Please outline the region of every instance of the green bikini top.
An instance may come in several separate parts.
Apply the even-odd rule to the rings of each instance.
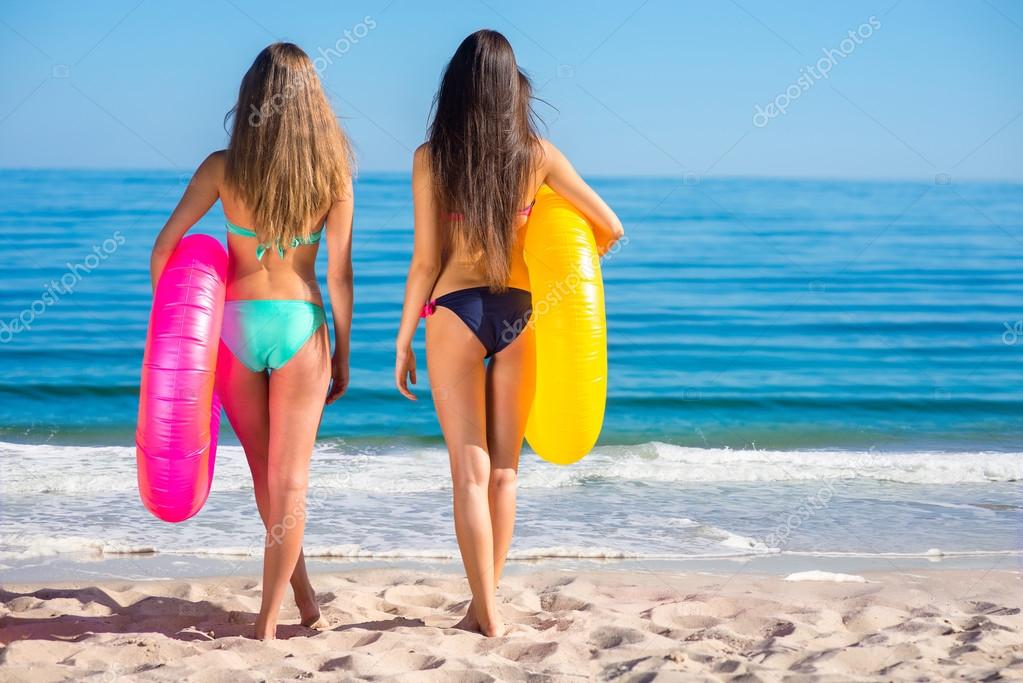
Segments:
[[[264,254],[272,247],[276,248],[277,254],[283,259],[287,248],[293,248],[304,245],[310,245],[319,242],[322,236],[323,230],[322,225],[319,230],[307,237],[295,237],[285,246],[279,242],[273,243],[270,242],[258,244],[256,248],[256,255],[258,260],[261,260]],[[227,221],[226,225],[228,232],[239,235],[256,238],[257,236],[255,231],[239,226]]]

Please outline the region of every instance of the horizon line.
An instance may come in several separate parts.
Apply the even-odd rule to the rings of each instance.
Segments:
[[[670,174],[654,174],[646,173],[626,174],[580,173],[585,178],[597,180],[680,180],[685,183],[687,178],[696,178],[695,182],[688,182],[694,186],[706,181],[784,181],[890,183],[932,183],[940,185],[967,183],[972,184],[990,184],[1023,185],[1023,178],[968,176],[958,181],[955,175],[938,173],[933,176],[897,176],[789,175],[745,174],[723,175],[703,175],[696,173]],[[0,173],[13,172],[46,172],[147,173],[193,173],[169,167],[123,166],[100,167],[78,166],[0,166]],[[354,175],[357,180],[360,175],[387,175],[411,178],[410,170],[376,169],[364,169]],[[939,182],[940,176],[951,176],[948,182]]]

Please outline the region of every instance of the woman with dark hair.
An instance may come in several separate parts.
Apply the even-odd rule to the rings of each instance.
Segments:
[[[426,317],[426,343],[430,382],[437,415],[448,448],[453,485],[455,531],[473,597],[465,616],[456,626],[494,637],[505,632],[495,593],[511,542],[515,516],[517,471],[523,435],[533,393],[534,350],[528,273],[523,254],[524,227],[536,192],[545,182],[587,216],[603,251],[624,234],[621,222],[603,200],[585,183],[557,148],[539,136],[532,122],[530,80],[520,71],[508,40],[498,32],[483,29],[468,36],[457,49],[443,75],[427,142],[416,150],[413,161],[414,245],[396,348],[395,381],[400,393],[415,401],[407,382],[416,383],[416,362],[411,346],[420,317]]]

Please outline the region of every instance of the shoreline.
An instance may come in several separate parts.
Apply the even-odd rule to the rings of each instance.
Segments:
[[[308,680],[388,680],[413,673],[421,680],[455,680],[474,672],[482,680],[654,680],[726,680],[746,676],[773,681],[785,675],[835,680],[986,679],[1023,675],[1023,573],[1017,570],[892,570],[861,573],[861,581],[792,581],[761,573],[583,571],[517,568],[509,572],[498,592],[510,633],[491,639],[449,628],[465,609],[469,594],[464,578],[451,573],[392,567],[316,574],[314,581],[330,630],[318,632],[297,625],[297,612],[287,599],[281,617],[278,642],[262,643],[245,638],[260,604],[257,575],[158,581],[127,580],[7,583],[0,595],[0,680],[59,680],[96,674],[140,680],[274,680],[299,677]]]
[[[937,555],[913,554],[897,555],[818,554],[786,552],[772,554],[699,558],[586,558],[508,559],[505,574],[509,576],[551,571],[571,571],[608,573],[693,573],[726,574],[737,573],[781,577],[794,573],[812,571],[843,573],[918,571],[943,572],[968,571],[1023,571],[1023,551]],[[0,566],[0,585],[34,584],[43,581],[60,584],[87,581],[207,579],[242,575],[260,576],[263,561],[261,555],[200,555],[155,552],[135,554],[91,556],[67,555],[39,557],[39,561],[16,566]],[[456,554],[449,558],[330,558],[307,556],[307,566],[311,574],[331,574],[372,570],[401,570],[463,575],[462,565]]]

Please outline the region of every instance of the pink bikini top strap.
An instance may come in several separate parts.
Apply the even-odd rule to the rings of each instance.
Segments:
[[[517,213],[518,216],[529,217],[535,203],[535,198],[529,205],[521,209]],[[462,213],[453,212],[448,214],[448,219],[451,221],[457,221],[462,219]]]

